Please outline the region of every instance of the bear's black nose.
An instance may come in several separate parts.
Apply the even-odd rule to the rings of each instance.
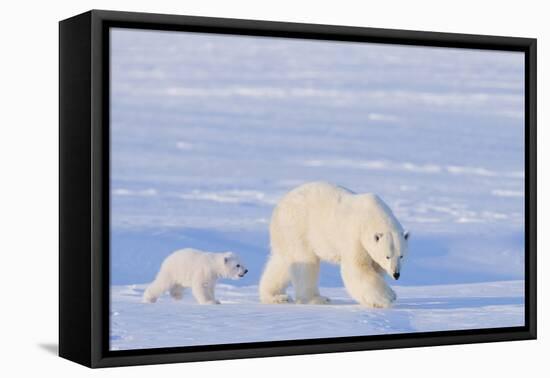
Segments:
[[[397,280],[399,279],[400,275],[400,274],[401,273],[397,272],[393,274],[394,279]]]

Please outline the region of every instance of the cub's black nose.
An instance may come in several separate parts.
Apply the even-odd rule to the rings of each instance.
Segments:
[[[244,273],[245,275],[248,271],[248,269],[245,269]]]
[[[393,274],[394,279],[397,280],[399,279],[400,275],[401,274],[397,272]]]

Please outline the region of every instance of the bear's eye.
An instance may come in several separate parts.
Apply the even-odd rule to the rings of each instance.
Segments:
[[[374,235],[374,238],[377,243],[381,238],[384,235],[380,233],[378,233]]]
[[[398,257],[401,259],[404,257],[402,256]]]
[[[386,259],[389,260],[390,258],[390,256],[386,256]]]
[[[237,264],[236,267],[239,268],[240,268],[240,264]]]

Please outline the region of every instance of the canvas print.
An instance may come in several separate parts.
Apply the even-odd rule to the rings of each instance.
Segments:
[[[110,350],[124,350],[493,328],[524,326],[525,218],[524,53],[517,52],[168,31],[110,28]]]

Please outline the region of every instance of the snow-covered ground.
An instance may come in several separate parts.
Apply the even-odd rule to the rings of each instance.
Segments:
[[[205,327],[218,327],[219,312],[230,318],[239,316],[250,330],[273,319],[295,316],[295,328],[303,327],[299,337],[324,337],[331,330],[307,324],[313,313],[328,323],[343,323],[342,317],[377,319],[349,331],[370,333],[446,327],[452,329],[521,324],[522,293],[515,291],[513,304],[481,296],[466,300],[451,290],[443,303],[414,302],[422,293],[455,284],[524,280],[524,82],[524,58],[523,53],[232,36],[117,29],[111,34],[111,283],[113,287],[113,345],[122,349],[146,345],[132,325],[132,318],[162,328],[166,318],[177,321],[182,312],[196,314],[191,325],[187,320],[178,325],[187,331],[177,334],[150,331],[147,337],[157,346],[209,342],[214,339],[197,339]],[[394,310],[373,312],[349,305],[322,307],[255,306],[254,292],[269,251],[268,223],[275,203],[288,191],[304,182],[329,181],[357,192],[376,192],[389,204],[405,228],[411,230],[410,251],[399,281],[400,302]],[[141,285],[151,281],[164,258],[174,250],[187,247],[240,253],[250,271],[244,279],[233,283],[240,288],[219,292],[223,301],[244,293],[244,304],[202,308],[169,303],[148,307],[132,302],[132,296],[122,295],[128,285]],[[337,266],[322,265],[320,284],[339,298],[345,297]],[[260,338],[277,339],[286,335],[261,331]],[[508,298],[508,284],[502,284],[498,298]],[[238,341],[242,335],[228,333],[226,342]]]
[[[321,292],[332,299],[331,305],[259,305],[256,286],[237,287],[230,285],[219,285],[217,296],[222,305],[198,305],[189,293],[179,302],[166,295],[154,304],[140,303],[144,285],[116,286],[112,289],[113,306],[111,310],[112,323],[111,338],[111,349],[116,350],[283,340],[404,333],[516,326],[523,324],[523,281],[504,281],[494,283],[431,286],[395,287],[399,298],[392,310],[368,309],[354,303],[342,288],[322,288]]]

